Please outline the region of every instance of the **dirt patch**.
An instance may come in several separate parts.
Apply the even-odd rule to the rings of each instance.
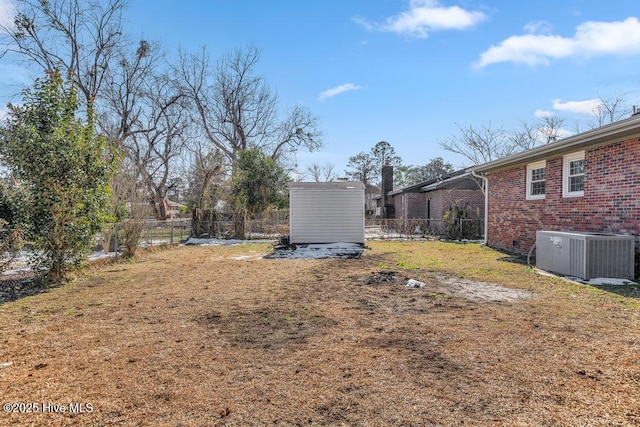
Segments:
[[[447,291],[452,293],[474,301],[495,302],[512,302],[525,300],[534,296],[534,293],[526,290],[509,288],[492,283],[464,279],[451,276],[438,275],[438,279],[447,287]]]
[[[309,308],[305,307],[286,310],[265,307],[251,310],[235,310],[228,314],[210,313],[197,319],[199,323],[212,330],[214,335],[224,337],[233,345],[250,348],[276,349],[291,345],[306,343],[309,337],[325,333],[331,327],[335,325],[335,321],[317,314],[311,313]]]
[[[510,288],[492,283],[465,279],[448,275],[423,273],[417,272],[413,275],[422,279],[416,279],[407,274],[401,274],[396,271],[386,270],[372,273],[361,281],[367,285],[386,285],[390,284],[403,285],[410,287],[419,287],[411,286],[412,282],[420,284],[419,288],[424,289],[422,292],[429,296],[434,296],[434,291],[444,294],[459,296],[472,301],[485,302],[510,302],[521,301],[533,297],[534,293],[526,290]]]
[[[400,279],[397,272],[393,271],[378,271],[380,272],[375,272],[370,275],[363,280],[364,283],[368,285],[374,285],[394,283],[399,283]]]

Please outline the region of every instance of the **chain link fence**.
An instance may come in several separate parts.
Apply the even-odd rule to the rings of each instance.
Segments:
[[[371,219],[366,221],[365,230],[367,239],[413,239],[435,237],[441,237],[457,239],[476,240],[483,238],[483,221],[478,219],[458,218],[452,221],[446,221],[443,219]]]
[[[162,221],[146,220],[141,224],[142,230],[138,247],[147,247],[169,245],[184,243],[191,235],[191,219],[184,219],[182,220],[170,220]],[[123,224],[114,224],[113,229],[113,242],[109,244],[111,253],[111,247],[116,257],[122,252],[122,247],[124,239],[123,233],[125,228]]]

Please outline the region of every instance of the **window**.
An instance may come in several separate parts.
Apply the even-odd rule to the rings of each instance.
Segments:
[[[546,188],[545,184],[546,176],[546,161],[541,161],[527,165],[527,172],[526,181],[527,189],[526,198],[529,200],[544,199]]]
[[[567,155],[563,159],[563,197],[578,197],[584,195],[584,151]]]

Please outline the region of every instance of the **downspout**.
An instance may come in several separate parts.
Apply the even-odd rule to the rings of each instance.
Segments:
[[[484,190],[483,189],[484,197],[484,239],[480,246],[486,246],[488,243],[488,199],[489,193],[488,184],[488,180],[484,175],[479,175],[473,170],[471,170],[471,175],[484,181],[484,186],[483,184]]]

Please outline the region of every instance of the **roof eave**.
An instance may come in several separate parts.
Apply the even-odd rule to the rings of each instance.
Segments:
[[[445,188],[449,189],[451,188],[455,188],[455,183],[465,181],[463,180],[471,179],[475,180],[470,171],[468,173],[466,168],[463,174],[451,177],[447,179],[430,184],[421,188],[421,192],[427,192]]]

